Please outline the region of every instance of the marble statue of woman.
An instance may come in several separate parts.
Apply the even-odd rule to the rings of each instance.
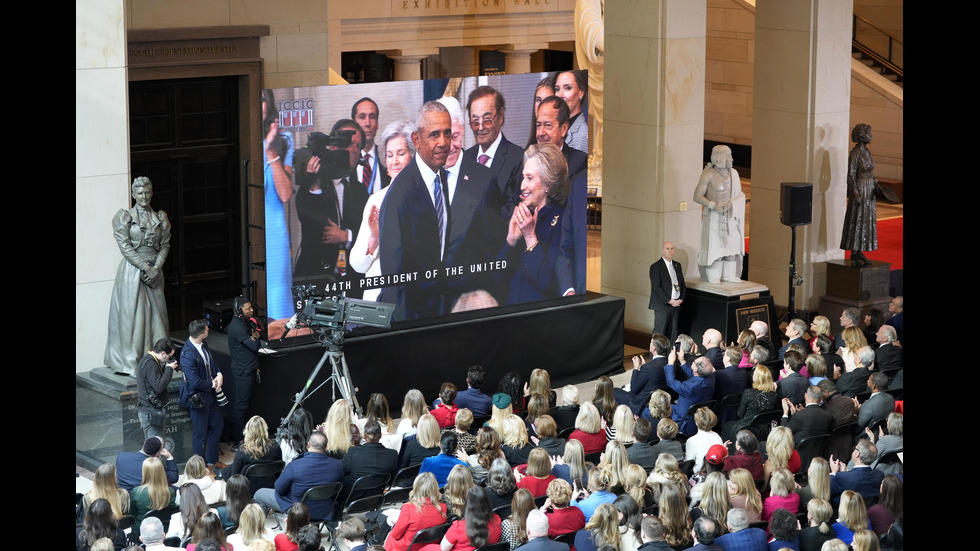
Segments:
[[[713,284],[740,281],[743,259],[745,252],[744,240],[745,220],[745,196],[741,189],[740,181],[737,171],[732,168],[732,155],[729,146],[719,145],[713,148],[710,162],[703,171],[695,190],[693,200],[702,206],[702,228],[698,262],[706,279]]]

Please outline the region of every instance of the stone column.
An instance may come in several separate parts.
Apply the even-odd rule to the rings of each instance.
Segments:
[[[505,48],[498,50],[505,54],[505,68],[507,74],[525,74],[531,72],[530,65],[530,56],[539,50],[547,48],[547,44],[542,46],[537,45],[532,46],[524,44],[508,44]]]
[[[643,332],[652,330],[654,313],[649,309],[649,264],[659,259],[662,241],[671,240],[677,248],[674,258],[682,264],[685,276],[697,276],[696,262],[700,231],[700,213],[691,199],[701,172],[704,126],[706,0],[620,0],[605,3],[605,102],[602,216],[602,263],[601,292],[627,299],[625,327]]]
[[[398,50],[378,51],[383,54],[395,61],[394,74],[395,81],[404,81],[417,80],[421,79],[421,66],[419,62],[430,55],[434,55],[438,53],[438,49],[434,50]]]
[[[788,298],[788,268],[791,243],[791,229],[779,223],[780,182],[808,182],[813,184],[813,224],[797,229],[797,271],[804,277],[804,285],[796,291],[797,309],[815,309],[826,288],[826,260],[843,258],[844,252],[839,248],[845,204],[851,71],[850,38],[853,8],[853,0],[758,0],[755,19],[756,23],[753,125],[753,167],[751,191],[751,212],[750,279],[769,285],[777,304],[785,305]]]

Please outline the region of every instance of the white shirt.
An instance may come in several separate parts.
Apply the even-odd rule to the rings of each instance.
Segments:
[[[479,159],[480,155],[485,154],[490,158],[485,165],[489,167],[492,163],[497,149],[503,138],[502,132],[498,134],[497,138],[493,141],[488,149],[484,151],[482,145],[478,149],[478,153],[477,158]]]

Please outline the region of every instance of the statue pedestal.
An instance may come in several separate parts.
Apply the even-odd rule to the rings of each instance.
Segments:
[[[827,261],[827,293],[820,298],[819,312],[830,319],[834,328],[843,310],[848,307],[854,307],[861,310],[862,317],[873,307],[886,312],[891,299],[889,292],[890,263],[874,261],[869,265],[855,266],[849,259]]]
[[[142,447],[144,438],[137,414],[137,391],[135,378],[116,374],[108,367],[98,367],[88,372],[76,373],[75,427],[76,433],[76,464],[93,471],[102,463],[113,462],[120,451],[135,451]],[[177,405],[180,380],[180,374],[176,374],[168,388],[170,396],[165,427],[165,444],[181,465],[192,455],[191,427],[189,411]]]
[[[685,279],[687,287],[686,298],[680,309],[679,324],[680,331],[689,335],[700,345],[702,335],[706,329],[714,328],[720,331],[726,343],[737,340],[738,334],[756,320],[764,321],[772,328],[778,320],[775,311],[773,298],[765,285],[747,281],[713,284],[702,278]]]

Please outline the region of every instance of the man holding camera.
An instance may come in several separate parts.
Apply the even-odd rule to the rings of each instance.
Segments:
[[[199,393],[204,404],[198,408],[192,406],[189,410],[193,430],[192,437],[192,450],[194,454],[202,456],[210,469],[218,460],[220,451],[219,443],[224,421],[219,409],[219,401],[228,402],[222,391],[224,378],[219,366],[214,359],[205,340],[209,334],[208,324],[203,318],[191,321],[188,328],[190,336],[183,346],[180,359],[187,385],[192,393]]]
[[[138,416],[145,440],[155,436],[163,436],[167,403],[169,398],[167,389],[175,369],[179,369],[176,360],[172,360],[174,353],[174,348],[167,338],[161,338],[155,342],[151,350],[140,360],[137,372],[138,402],[137,409]]]

